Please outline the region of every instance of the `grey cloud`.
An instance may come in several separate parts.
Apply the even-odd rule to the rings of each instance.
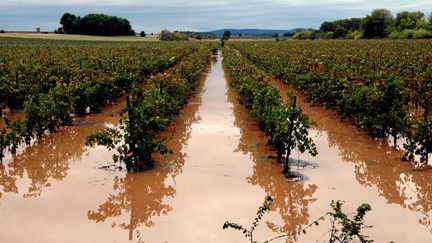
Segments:
[[[322,21],[341,18],[366,16],[374,8],[386,7],[394,12],[405,10],[420,10],[428,14],[432,8],[432,1],[408,1],[404,0],[394,1],[387,0],[381,1],[368,0],[364,1],[356,0],[333,0],[325,1],[299,0],[231,0],[189,1],[185,0],[151,1],[127,0],[123,1],[113,0],[98,1],[94,0],[58,0],[54,2],[50,0],[1,0],[0,5],[0,28],[11,30],[34,30],[37,26],[45,30],[52,30],[59,27],[59,19],[64,12],[69,12],[79,15],[84,15],[91,12],[105,13],[130,19],[134,29],[138,31],[143,30],[147,32],[157,32],[161,29],[166,28],[173,30],[196,30],[200,31],[221,28],[269,28],[286,29],[298,27],[318,27]]]

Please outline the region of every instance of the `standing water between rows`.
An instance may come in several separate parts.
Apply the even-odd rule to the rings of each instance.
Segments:
[[[348,124],[340,123],[334,113],[302,104],[304,109],[320,125],[312,132],[320,154],[315,158],[293,154],[296,157],[318,163],[319,167],[300,170],[308,179],[302,182],[290,182],[281,173],[282,166],[267,156],[274,155],[256,124],[243,107],[239,105],[234,91],[228,86],[222,63],[222,55],[213,60],[206,79],[178,116],[175,124],[163,131],[167,146],[173,150],[173,154],[165,156],[155,155],[158,165],[155,169],[142,173],[127,173],[109,165],[112,153],[102,147],[84,148],[85,136],[106,126],[117,126],[119,105],[111,107],[102,114],[80,119],[76,126],[66,127],[58,133],[45,137],[6,160],[0,168],[0,242],[136,242],[140,240],[147,242],[247,242],[241,233],[233,230],[223,230],[222,225],[227,220],[249,227],[265,196],[269,195],[275,200],[271,210],[263,219],[255,234],[256,240],[263,241],[279,234],[290,233],[290,237],[278,241],[325,241],[328,237],[329,224],[309,229],[307,235],[298,237],[295,232],[328,211],[331,199],[346,200],[346,210],[352,212],[363,202],[370,203],[373,209],[366,217],[366,222],[375,226],[366,233],[378,242],[431,242],[431,171],[416,171],[412,165],[397,160],[399,153],[385,143],[371,139]]]

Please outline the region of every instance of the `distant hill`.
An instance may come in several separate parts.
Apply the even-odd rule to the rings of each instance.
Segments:
[[[237,35],[239,34],[247,36],[262,36],[267,35],[269,36],[274,34],[275,33],[279,33],[277,34],[282,35],[285,33],[292,33],[301,30],[303,30],[299,28],[295,28],[295,29],[286,30],[282,30],[262,29],[222,29],[205,32],[203,33],[210,34],[214,34],[220,36],[222,36],[225,31],[230,31],[232,35]]]

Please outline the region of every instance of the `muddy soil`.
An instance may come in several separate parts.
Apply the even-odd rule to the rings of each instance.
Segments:
[[[213,61],[207,77],[176,119],[176,123],[166,129],[162,135],[173,154],[165,156],[154,154],[159,166],[155,169],[141,173],[127,173],[110,163],[112,153],[103,147],[87,148],[83,145],[86,136],[106,126],[118,126],[118,111],[124,103],[112,106],[103,113],[79,119],[74,126],[64,128],[58,133],[47,136],[28,147],[21,149],[17,155],[7,157],[0,167],[0,242],[247,242],[241,232],[221,229],[226,220],[249,226],[265,196],[269,195],[275,200],[271,210],[263,219],[255,234],[255,239],[261,242],[281,234],[291,234],[287,238],[274,242],[322,242],[328,239],[328,221],[301,236],[295,235],[298,230],[327,212],[332,199],[345,200],[345,210],[354,212],[357,206],[364,202],[370,203],[373,209],[366,217],[366,223],[375,226],[365,232],[378,242],[431,242],[432,171],[417,169],[412,164],[400,162],[400,152],[384,141],[371,139],[348,123],[341,123],[333,112],[299,102],[303,109],[319,125],[311,131],[320,154],[314,158],[294,152],[294,158],[317,163],[317,167],[294,167],[296,171],[306,176],[304,181],[294,182],[285,179],[281,173],[282,167],[271,157],[275,155],[253,120],[238,102],[235,91],[227,84],[221,56],[216,56]],[[282,91],[287,87],[274,82]]]

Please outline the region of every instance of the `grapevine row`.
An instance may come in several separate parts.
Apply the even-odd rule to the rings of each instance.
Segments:
[[[13,121],[5,117],[5,125],[0,128],[0,161],[4,156],[6,150],[15,153],[19,145],[24,142],[29,145],[32,139],[42,137],[46,131],[53,133],[62,125],[71,125],[73,118],[73,114],[80,115],[84,114],[88,106],[91,111],[98,111],[112,99],[120,97],[135,84],[149,76],[163,71],[180,61],[182,57],[196,50],[197,46],[187,45],[189,46],[176,47],[172,46],[163,51],[158,47],[141,49],[148,52],[147,58],[143,57],[141,62],[122,66],[113,70],[112,62],[108,68],[100,58],[98,67],[91,65],[83,70],[81,61],[80,63],[81,68],[65,65],[71,62],[67,55],[62,55],[68,52],[68,48],[64,49],[61,45],[58,50],[50,47],[50,51],[57,50],[56,62],[62,65],[52,65],[52,61],[44,62],[41,56],[39,62],[33,62],[34,68],[28,67],[27,72],[21,70],[21,74],[26,73],[25,78],[19,84],[11,82],[0,75],[0,86],[8,88],[11,92],[11,98],[26,97],[23,102],[25,118]],[[17,66],[12,63],[5,62],[0,69],[3,74]],[[128,49],[124,49],[125,53],[120,53],[125,60],[135,57],[128,50],[133,50],[129,45]],[[102,55],[111,49],[103,46],[93,55]],[[83,72],[90,71],[99,75],[82,76]],[[16,53],[26,53],[26,47]],[[84,47],[79,47],[91,53],[91,49]],[[21,67],[26,62],[21,62],[17,67]],[[45,72],[38,72],[34,70],[45,70]],[[38,88],[44,86],[46,90]],[[9,94],[4,91],[3,96]],[[139,52],[140,56],[146,53]],[[44,46],[46,51],[49,46]],[[34,61],[35,57],[29,59]]]
[[[230,84],[235,87],[240,97],[240,102],[249,110],[252,117],[257,121],[260,128],[264,133],[268,139],[269,143],[276,151],[280,159],[287,151],[287,158],[292,149],[296,148],[302,153],[307,151],[314,157],[317,153],[315,144],[309,136],[309,129],[313,124],[306,115],[302,113],[300,108],[292,108],[283,103],[279,91],[269,84],[269,77],[244,57],[236,53],[235,49],[228,47],[224,47],[224,58],[225,64],[230,75]],[[289,175],[289,164],[285,162],[284,172]],[[292,140],[288,139],[292,130]],[[293,122],[293,127],[290,129],[291,122]],[[290,116],[294,119],[289,120]]]
[[[251,61],[271,74],[305,93],[311,103],[337,109],[341,118],[353,118],[356,126],[366,128],[371,135],[382,137],[389,135],[393,136],[395,141],[399,137],[405,137],[404,149],[405,149],[404,159],[413,159],[416,154],[423,160],[427,160],[429,155],[432,151],[432,122],[429,115],[432,99],[432,65],[430,61],[430,54],[432,50],[431,42],[422,40],[413,42],[403,41],[329,41],[325,42],[245,43],[233,43],[232,45]]]
[[[50,44],[32,45],[33,42],[40,43],[36,40],[29,40],[29,44],[16,46],[6,44],[0,47],[1,58],[0,63],[0,103],[11,109],[22,109],[27,96],[48,92],[57,86],[64,86],[73,97],[77,100],[74,107],[76,114],[81,115],[85,113],[88,106],[93,113],[99,111],[107,100],[121,96],[123,92],[128,90],[133,83],[142,81],[146,77],[162,71],[178,62],[182,56],[189,53],[194,46],[190,44],[175,45],[169,44],[156,45],[152,44],[139,45],[135,44],[126,44],[122,46],[103,44],[66,46],[60,45],[58,41]],[[6,39],[0,39],[0,43]]]
[[[147,82],[132,89],[130,103],[124,111],[128,113],[128,117],[122,116],[119,129],[107,128],[103,132],[98,132],[88,137],[87,141],[87,145],[98,144],[117,151],[113,158],[114,162],[124,162],[128,171],[137,171],[145,169],[153,165],[153,161],[151,156],[153,152],[158,151],[163,154],[169,152],[169,150],[158,136],[158,135],[165,127],[173,122],[175,116],[187,101],[187,99],[194,90],[202,74],[210,59],[210,44],[202,47],[199,50],[186,57],[172,69],[166,72],[160,73],[147,80]]]

